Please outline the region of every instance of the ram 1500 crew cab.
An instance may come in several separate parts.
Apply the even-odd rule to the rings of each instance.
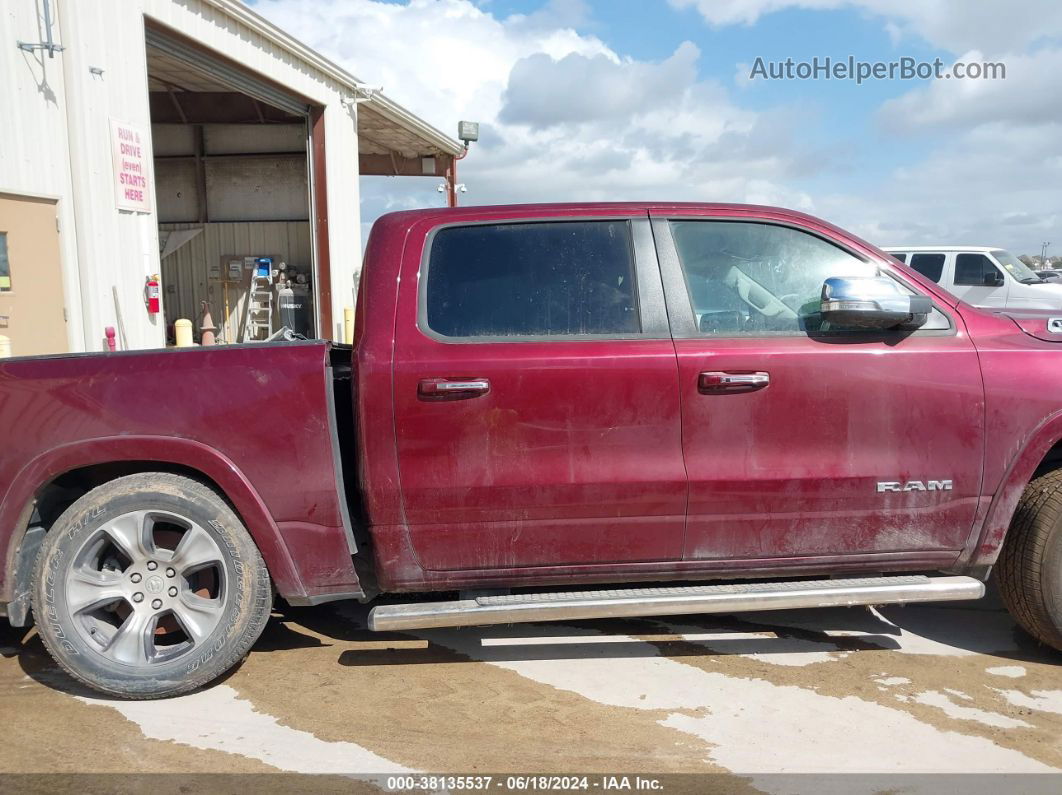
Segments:
[[[778,208],[699,204],[585,204],[423,210],[386,215],[374,225],[364,259],[353,348],[312,341],[161,351],[11,359],[0,362],[0,602],[14,626],[35,620],[46,647],[72,676],[109,694],[144,698],[182,693],[213,680],[245,655],[263,629],[276,596],[298,606],[392,594],[369,615],[375,630],[546,620],[976,598],[994,566],[1007,604],[1020,624],[1042,642],[1062,649],[1062,323],[1048,313],[990,313],[973,308],[878,249],[818,219]],[[398,593],[438,593],[403,601]]]

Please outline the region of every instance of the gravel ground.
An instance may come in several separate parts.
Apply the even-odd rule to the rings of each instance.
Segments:
[[[245,663],[205,692],[153,703],[112,701],[80,689],[51,662],[35,633],[0,625],[0,712],[10,723],[0,744],[0,771],[21,789],[138,790],[149,780],[156,792],[187,791],[179,779],[198,773],[385,774],[422,773],[492,774],[527,773],[590,774],[590,788],[607,788],[606,774],[700,774],[664,777],[664,790],[773,792],[846,791],[896,790],[895,782],[865,778],[864,774],[1005,774],[1062,772],[1062,656],[1028,640],[991,596],[982,602],[867,609],[851,608],[652,620],[601,621],[385,634],[365,630],[365,607],[345,604],[279,611]],[[309,780],[274,775],[255,779],[254,789],[285,791]],[[374,784],[327,778],[310,781],[315,788],[377,790]],[[910,778],[900,788],[941,792],[944,780]],[[1062,779],[1028,776],[1020,789],[1051,791]],[[15,773],[100,774],[86,779],[10,777]],[[822,772],[859,777],[821,779]]]

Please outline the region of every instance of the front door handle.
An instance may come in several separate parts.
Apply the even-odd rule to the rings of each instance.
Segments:
[[[452,400],[465,399],[486,394],[490,391],[490,381],[484,378],[427,378],[419,380],[418,389],[418,396],[423,399],[436,400]]]
[[[700,373],[698,377],[698,391],[703,394],[720,394],[756,391],[769,385],[770,381],[769,372],[737,372],[711,371]]]

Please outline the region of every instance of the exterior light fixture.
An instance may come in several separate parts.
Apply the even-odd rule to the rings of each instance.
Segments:
[[[479,123],[470,121],[459,121],[458,128],[458,137],[464,144],[467,150],[469,143],[478,141],[479,135]]]

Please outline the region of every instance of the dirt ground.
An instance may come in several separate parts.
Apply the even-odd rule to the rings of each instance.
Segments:
[[[981,602],[869,609],[855,608],[648,620],[606,621],[384,634],[367,632],[363,606],[345,604],[279,611],[244,664],[202,693],[156,702],[115,702],[79,688],[52,663],[35,633],[0,625],[0,713],[7,723],[0,746],[0,778],[22,790],[139,791],[147,782],[157,792],[215,789],[286,791],[308,783],[279,773],[328,775],[450,773],[464,775],[589,774],[591,789],[609,789],[609,775],[663,776],[659,788],[668,791],[782,792],[827,791],[944,790],[942,778],[919,779],[913,774],[1041,774],[1062,771],[1062,656],[1028,640],[992,597]],[[377,791],[387,783],[316,777],[312,788]],[[1062,778],[1029,775],[1018,789],[1055,791]],[[225,774],[225,779],[193,778],[195,774]],[[970,776],[954,786],[969,792]]]

